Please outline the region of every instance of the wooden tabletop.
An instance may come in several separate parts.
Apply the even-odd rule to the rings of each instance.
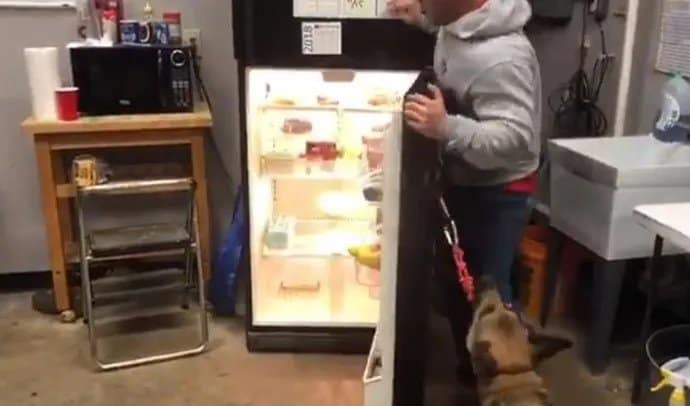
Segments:
[[[212,126],[212,117],[207,104],[197,103],[194,112],[186,113],[151,114],[118,115],[83,117],[75,121],[43,120],[37,120],[32,117],[27,118],[21,125],[24,132],[29,135],[40,134],[55,134],[101,132],[134,131],[199,128],[208,128]]]
[[[639,223],[654,234],[662,237],[678,247],[690,252],[690,203],[673,203],[667,204],[642,205],[635,208],[634,215]]]

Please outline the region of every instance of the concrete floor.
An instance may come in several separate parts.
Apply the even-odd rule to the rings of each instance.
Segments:
[[[300,355],[282,354],[251,354],[246,351],[242,322],[235,320],[213,321],[210,350],[201,356],[153,365],[105,373],[96,373],[90,368],[85,325],[80,323],[68,325],[58,323],[55,318],[34,313],[30,306],[30,293],[0,295],[0,405],[147,405],[151,404],[178,405],[279,406],[301,405],[357,406],[362,404],[361,374],[366,360],[360,356]],[[591,378],[581,365],[575,351],[570,351],[555,358],[542,367],[542,372],[548,383],[555,405],[569,406],[592,405],[628,405],[630,360],[618,362],[607,377]]]

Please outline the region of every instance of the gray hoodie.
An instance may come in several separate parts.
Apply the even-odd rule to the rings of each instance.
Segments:
[[[450,114],[445,131],[447,138],[445,162],[448,180],[455,185],[497,185],[522,178],[536,171],[539,163],[540,149],[541,103],[541,81],[539,65],[534,49],[522,31],[531,14],[531,7],[526,0],[489,0],[484,6],[439,29],[435,55],[435,70],[445,94]]]

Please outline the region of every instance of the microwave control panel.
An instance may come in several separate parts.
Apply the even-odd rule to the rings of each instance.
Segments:
[[[191,68],[191,57],[188,51],[181,49],[175,49],[170,52],[169,58],[170,70],[170,92],[172,107],[173,109],[183,111],[190,111],[193,107],[193,97]]]

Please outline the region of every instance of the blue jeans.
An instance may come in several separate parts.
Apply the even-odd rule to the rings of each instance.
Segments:
[[[502,185],[492,187],[455,187],[446,193],[446,202],[458,228],[460,244],[464,251],[469,270],[476,279],[482,275],[489,275],[494,278],[503,301],[507,304],[513,304],[515,300],[512,285],[514,262],[522,234],[527,223],[530,210],[529,195],[503,191]]]
[[[506,192],[502,185],[483,187],[454,187],[446,192],[445,197],[449,210],[458,228],[460,244],[465,253],[465,258],[470,272],[476,280],[482,275],[487,274],[493,276],[503,300],[507,304],[517,305],[513,292],[512,284],[514,264],[519,243],[530,213],[530,197],[525,194]],[[434,273],[437,304],[449,320],[456,343],[460,365],[469,364],[469,356],[465,348],[465,339],[472,317],[472,311],[459,284],[456,270],[445,239],[439,234],[437,244],[437,260]]]

